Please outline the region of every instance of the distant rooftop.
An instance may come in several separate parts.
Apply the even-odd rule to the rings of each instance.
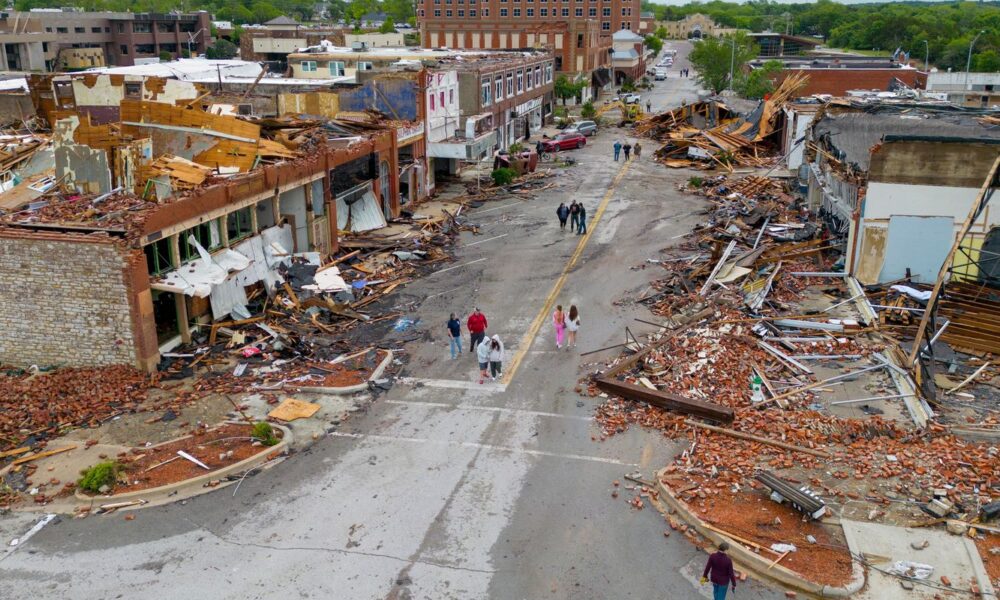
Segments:
[[[192,81],[207,78],[217,81],[220,75],[225,79],[232,77],[246,77],[255,78],[263,70],[259,63],[249,61],[235,60],[180,59],[175,61],[120,67],[105,67],[93,69],[85,72],[126,75],[151,76],[176,79],[184,81]]]
[[[263,25],[267,26],[270,25],[294,25],[298,26],[300,23],[284,15],[280,16],[265,22]]]

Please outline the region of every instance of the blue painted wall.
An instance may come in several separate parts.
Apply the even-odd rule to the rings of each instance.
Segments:
[[[359,88],[339,92],[340,109],[346,111],[362,111],[373,108],[382,112],[391,118],[397,118],[407,120],[417,120],[417,104],[419,96],[416,82],[411,79],[384,79],[368,81]]]

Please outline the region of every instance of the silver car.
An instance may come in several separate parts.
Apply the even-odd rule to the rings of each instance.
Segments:
[[[588,137],[592,136],[596,133],[598,128],[596,123],[591,120],[587,120],[583,121],[579,121],[571,125],[564,130],[564,132],[577,132]]]

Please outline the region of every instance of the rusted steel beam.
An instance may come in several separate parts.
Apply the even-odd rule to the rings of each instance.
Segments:
[[[601,378],[596,381],[597,386],[604,391],[628,399],[643,402],[659,408],[697,416],[723,422],[731,422],[734,418],[734,412],[732,408],[718,404],[684,397],[606,378]]]

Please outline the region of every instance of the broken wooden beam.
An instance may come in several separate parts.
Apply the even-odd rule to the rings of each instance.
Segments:
[[[800,452],[823,458],[831,458],[829,454],[823,451],[794,445],[771,439],[734,430],[702,423],[688,419],[685,424],[744,440],[756,442],[772,446],[791,451]]]
[[[607,378],[601,378],[596,381],[597,386],[603,391],[629,399],[645,403],[660,408],[710,419],[717,421],[730,422],[734,419],[734,412],[732,408],[718,404],[689,398],[636,385],[630,384]]]

